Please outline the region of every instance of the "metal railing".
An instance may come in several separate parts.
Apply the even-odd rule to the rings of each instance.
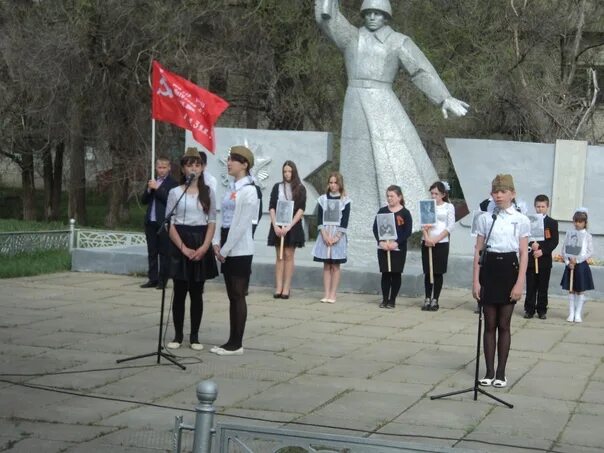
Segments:
[[[255,426],[219,423],[214,427],[215,408],[214,403],[218,394],[217,386],[213,381],[207,380],[198,384],[196,390],[199,403],[195,408],[196,415],[194,426],[183,424],[183,416],[176,417],[173,435],[173,453],[181,453],[183,431],[194,431],[193,453],[229,453],[234,452],[260,453],[288,451],[324,452],[359,453],[431,452],[454,452],[458,453],[472,451],[456,448],[444,447],[408,442],[395,442],[383,440],[306,431],[299,431],[281,428],[271,428]]]
[[[6,255],[10,256],[22,253],[58,249],[66,249],[70,251],[74,248],[86,248],[140,245],[146,245],[146,239],[144,233],[108,231],[76,228],[76,223],[74,219],[69,220],[69,229],[63,230],[41,231],[9,232],[0,233],[0,255]]]

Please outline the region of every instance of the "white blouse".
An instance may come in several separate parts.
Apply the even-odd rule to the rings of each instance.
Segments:
[[[216,212],[215,193],[209,186],[210,196],[210,206],[207,213],[204,212],[201,204],[198,198],[198,194],[192,194],[186,193],[179,201],[173,216],[171,220],[171,224],[176,225],[183,225],[194,226],[205,225],[216,222]],[[170,190],[166,206],[166,214],[170,213],[183,193],[184,191],[183,186],[178,186]]]
[[[566,232],[562,248],[562,256],[566,265],[568,265],[570,257],[576,257],[576,263],[580,263],[586,261],[593,255],[593,242],[592,235],[584,229],[579,231],[573,228],[573,229]],[[578,246],[580,241],[580,253],[577,255],[566,254],[566,246]]]
[[[430,238],[435,238],[446,230],[449,234],[454,229],[455,223],[455,209],[453,204],[445,202],[441,205],[436,204],[436,223],[432,226],[428,232]],[[448,234],[438,242],[443,243],[449,242],[449,236]]]
[[[497,217],[487,245],[487,251],[490,252],[500,253],[519,252],[519,242],[521,238],[530,236],[530,222],[527,216],[518,212],[512,207],[505,210],[501,210],[497,213]],[[477,234],[485,239],[494,221],[491,215],[486,214],[479,217],[477,227]]]

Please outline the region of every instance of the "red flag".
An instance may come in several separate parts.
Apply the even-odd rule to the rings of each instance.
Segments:
[[[225,100],[181,77],[164,69],[157,61],[153,61],[152,86],[152,118],[160,121],[164,121],[186,129],[190,130],[195,140],[213,153],[215,149],[214,130],[214,124],[229,104]]]

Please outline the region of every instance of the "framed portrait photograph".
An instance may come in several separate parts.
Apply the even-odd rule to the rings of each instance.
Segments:
[[[544,214],[531,213],[533,214],[526,214],[530,222],[530,239],[533,241],[541,241],[545,239],[544,220]]]
[[[278,226],[286,226],[291,224],[293,220],[294,202],[293,200],[278,200],[277,203],[276,215],[276,219],[275,224]]]
[[[564,252],[566,256],[571,257],[578,257],[581,253],[582,248],[585,237],[585,231],[573,231],[567,233],[564,245]]]
[[[340,200],[332,199],[328,199],[325,208],[323,212],[323,225],[339,225],[341,218],[341,209]]]
[[[470,232],[472,237],[476,237],[478,234],[478,224],[479,220],[482,215],[491,215],[487,212],[479,210],[476,210],[472,212],[472,219],[471,232]]]
[[[397,239],[395,219],[394,213],[386,213],[382,214],[377,214],[376,219],[377,226],[378,232],[378,237],[380,241],[395,240]]]
[[[420,223],[422,226],[427,225],[432,225],[436,224],[436,201],[432,199],[428,200],[419,200]]]

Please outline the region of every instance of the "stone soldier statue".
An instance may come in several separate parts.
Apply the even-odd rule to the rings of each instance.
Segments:
[[[464,116],[469,105],[452,97],[429,61],[409,37],[394,31],[388,24],[392,14],[389,0],[364,0],[361,7],[361,14],[364,19],[364,26],[356,28],[339,12],[339,0],[315,0],[315,14],[318,25],[343,53],[348,77],[348,86],[344,102],[341,140],[340,171],[348,181],[358,181],[362,177],[362,183],[349,186],[348,194],[357,207],[350,219],[349,229],[354,237],[351,243],[351,251],[354,256],[354,241],[373,240],[371,233],[371,220],[361,213],[377,212],[385,197],[386,188],[391,184],[399,184],[402,188],[408,208],[417,219],[417,201],[429,198],[427,189],[438,177],[414,127],[392,88],[392,84],[401,68],[405,69],[414,84],[434,103],[440,106],[446,119],[448,112],[456,116]]]

